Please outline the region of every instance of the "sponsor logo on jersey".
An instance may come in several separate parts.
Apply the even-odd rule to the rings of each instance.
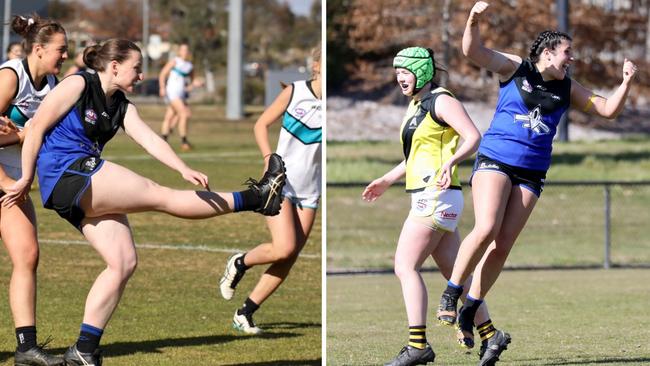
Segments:
[[[529,93],[532,93],[533,89],[529,82],[525,79],[524,79],[522,83],[522,85],[521,89]]]
[[[536,88],[540,90],[545,91],[548,89],[542,85],[535,85],[535,89]]]
[[[298,118],[302,118],[307,112],[305,109],[301,108],[296,108],[293,110],[293,114]]]
[[[418,201],[416,203],[416,209],[420,211],[422,211],[426,209],[427,207],[427,199],[421,198],[423,199],[418,199]]]
[[[95,169],[97,164],[97,162],[95,158],[93,156],[85,161],[84,166],[90,170],[91,171]]]
[[[551,96],[552,99],[559,101],[561,100],[561,97],[557,95],[553,94]]]
[[[89,108],[88,110],[87,108],[84,114],[84,118],[85,122],[90,124],[95,125],[98,117],[94,110]]]
[[[531,111],[526,115],[519,114],[515,114],[515,122],[520,121],[522,122],[522,127],[533,130],[536,133],[542,135],[550,133],[550,129],[542,120],[541,108],[539,105]]]
[[[101,113],[102,117],[109,119],[110,119],[110,118],[109,114],[105,111],[104,111]]]

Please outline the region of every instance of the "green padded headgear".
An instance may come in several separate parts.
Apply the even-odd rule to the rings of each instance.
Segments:
[[[408,70],[414,74],[416,79],[416,90],[422,89],[426,84],[432,80],[435,74],[435,67],[433,61],[433,56],[427,48],[417,47],[409,47],[398,52],[393,61],[393,68],[403,68]]]

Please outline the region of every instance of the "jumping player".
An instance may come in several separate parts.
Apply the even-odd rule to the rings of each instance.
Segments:
[[[21,177],[21,143],[24,136],[23,130],[29,119],[33,117],[42,100],[57,83],[55,75],[59,73],[63,62],[67,57],[67,41],[65,31],[59,23],[33,15],[29,17],[15,16],[11,23],[12,30],[22,36],[27,57],[11,59],[0,66],[0,109],[3,113],[3,122],[8,129],[0,138],[0,159],[0,190],[5,191],[14,184],[16,179]],[[64,362],[61,358],[48,355],[37,344],[36,319],[35,315],[36,301],[36,281],[39,252],[34,205],[26,193],[13,207],[0,206],[0,235],[12,261],[12,273],[9,285],[9,295],[10,305],[16,329],[17,348],[15,354],[15,365],[59,365]]]
[[[101,365],[102,359],[98,347],[103,331],[118,303],[128,280],[135,270],[137,259],[133,240],[126,213],[157,211],[188,219],[201,219],[233,212],[253,210],[268,215],[276,215],[280,209],[281,193],[285,178],[282,159],[275,154],[270,156],[267,171],[260,182],[252,181],[246,191],[231,193],[216,193],[208,191],[180,191],[161,186],[119,165],[101,159],[101,152],[120,127],[134,140],[155,158],[176,171],[187,181],[208,189],[208,180],[205,175],[189,168],[158,135],[142,121],[135,106],[126,99],[124,92],[132,92],[134,85],[142,79],[142,56],[139,48],[131,41],[112,39],[103,44],[89,47],[84,51],[84,62],[91,70],[65,78],[45,99],[28,128],[22,155],[23,174],[0,201],[8,208],[20,201],[28,193],[37,162],[41,195],[45,207],[54,210],[78,229],[103,258],[108,266],[96,279],[88,295],[78,341],[63,355],[67,365]]]
[[[234,313],[233,324],[234,328],[249,334],[258,334],[263,331],[253,322],[253,315],[281,284],[285,280],[307,240],[314,222],[321,192],[321,141],[322,137],[321,102],[320,46],[313,50],[312,80],[298,81],[285,88],[259,118],[254,127],[255,137],[266,165],[272,153],[268,135],[268,128],[282,117],[282,127],[276,151],[286,161],[287,181],[283,191],[284,198],[280,215],[266,219],[272,238],[272,242],[261,244],[246,253],[239,253],[229,257],[220,285],[221,294],[227,300],[232,299],[236,287],[248,268],[258,265],[271,264],[239,310]]]
[[[487,48],[481,43],[478,23],[489,4],[480,0],[472,8],[466,26],[462,42],[463,54],[477,65],[500,75],[500,90],[495,114],[490,127],[482,139],[471,180],[475,215],[475,227],[462,242],[448,286],[441,297],[439,319],[452,324],[456,319],[457,302],[463,290],[461,284],[473,273],[474,277],[465,302],[458,315],[459,327],[465,331],[472,332],[475,312],[500,274],[507,256],[530,215],[542,191],[546,173],[550,165],[553,138],[561,116],[572,106],[594,115],[612,119],[620,113],[624,106],[637,67],[626,58],[623,65],[623,82],[609,98],[601,97],[567,76],[567,70],[574,60],[571,37],[565,33],[554,31],[543,31],[533,43],[527,59]],[[478,328],[482,341],[480,365],[493,365],[512,338],[508,334],[495,328],[491,323]]]
[[[188,89],[193,83],[193,64],[189,60],[191,55],[188,44],[184,43],[179,46],[178,56],[171,60],[164,66],[159,75],[159,84],[160,96],[169,102],[161,129],[161,136],[166,141],[170,133],[177,123],[179,127],[179,132],[182,142],[181,149],[188,152],[192,147],[187,138],[187,127],[188,121],[191,116],[191,111],[187,103]]]

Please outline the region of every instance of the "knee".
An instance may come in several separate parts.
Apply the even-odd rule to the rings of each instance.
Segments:
[[[280,246],[282,247],[277,247],[274,252],[275,262],[277,262],[286,261],[294,258],[297,254],[297,253],[294,246]]]
[[[481,247],[483,247],[489,244],[494,241],[498,233],[498,229],[494,223],[490,223],[488,224],[478,225],[474,228],[473,232],[475,236]]]
[[[411,265],[407,265],[400,262],[396,261],[394,267],[394,272],[397,277],[401,280],[402,280],[409,277],[414,274],[417,273],[417,269],[415,268]]]
[[[108,267],[120,280],[121,282],[125,282],[132,276],[136,269],[137,265],[137,258],[135,256],[131,257],[122,259],[119,263],[113,264]]]
[[[39,260],[39,250],[37,244],[22,251],[19,256],[13,257],[12,265],[13,264],[13,269],[25,271],[35,272],[37,268]]]

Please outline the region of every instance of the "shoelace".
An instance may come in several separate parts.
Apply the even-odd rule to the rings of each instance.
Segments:
[[[38,344],[38,347],[43,350],[47,347],[47,345],[53,341],[53,337],[50,335],[48,335],[48,337],[42,343]]]

